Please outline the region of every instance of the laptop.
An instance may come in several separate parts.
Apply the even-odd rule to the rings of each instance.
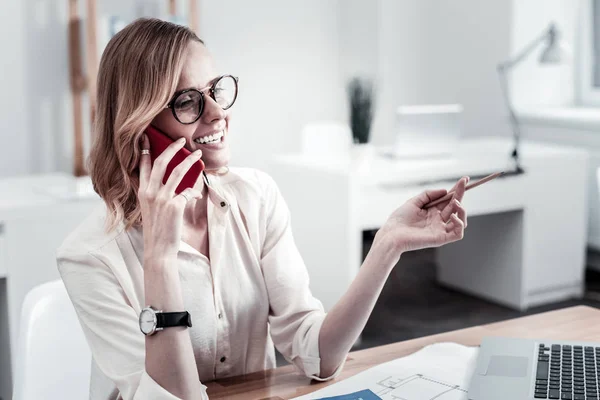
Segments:
[[[393,158],[401,159],[430,158],[447,158],[452,156],[458,142],[462,135],[462,119],[463,107],[459,104],[441,104],[437,105],[425,104],[423,105],[407,105],[398,107],[396,111],[396,120],[394,144],[387,155]]]
[[[600,369],[600,342],[579,342],[519,339],[495,337],[486,337],[482,342],[468,392],[468,400],[516,400],[545,399],[596,400],[600,399],[598,377]]]

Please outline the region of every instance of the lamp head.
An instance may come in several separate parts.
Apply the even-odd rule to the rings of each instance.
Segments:
[[[539,62],[542,64],[558,64],[567,62],[570,58],[570,49],[567,43],[562,39],[560,31],[556,28],[555,24],[551,24],[548,30],[545,46],[540,56]]]

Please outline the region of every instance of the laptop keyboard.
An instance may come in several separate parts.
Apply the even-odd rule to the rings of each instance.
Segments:
[[[596,400],[600,399],[598,388],[598,375],[600,371],[600,347],[574,346],[553,344],[549,347],[544,344],[539,344],[534,397],[538,399]]]

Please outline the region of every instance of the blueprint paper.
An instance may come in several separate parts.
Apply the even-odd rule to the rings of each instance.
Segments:
[[[372,392],[372,391],[367,389],[362,391],[344,395],[324,398],[318,400],[379,400],[381,399]]]
[[[401,358],[373,367],[358,374],[322,389],[304,396],[298,397],[292,400],[315,400],[335,396],[339,396],[364,390],[370,390],[383,400],[467,400],[468,387],[476,360],[478,348],[468,347],[453,343],[440,343],[428,346],[411,355]]]

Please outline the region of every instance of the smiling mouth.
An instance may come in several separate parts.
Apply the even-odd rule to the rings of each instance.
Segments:
[[[222,130],[218,132],[211,135],[209,135],[201,137],[194,139],[194,142],[198,144],[208,144],[220,142],[224,135],[224,134]]]

